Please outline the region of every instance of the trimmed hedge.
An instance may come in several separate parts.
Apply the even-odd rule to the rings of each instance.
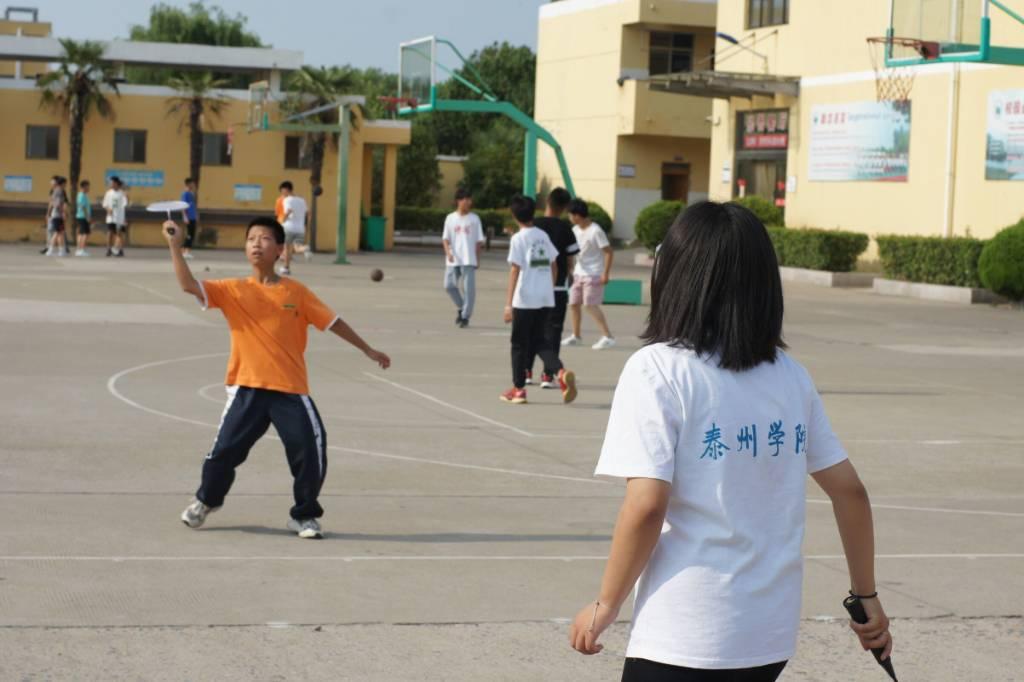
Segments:
[[[611,235],[613,224],[610,215],[597,203],[586,199],[590,219],[602,227],[606,234]]]
[[[866,250],[869,243],[869,235],[854,232],[813,229],[789,229],[777,226],[768,228],[768,232],[774,246],[780,266],[784,266],[836,272],[849,272],[855,269],[858,257]]]
[[[669,228],[686,205],[683,201],[660,200],[642,209],[636,218],[635,231],[638,241],[653,254],[658,245],[663,241]]]
[[[442,233],[445,219],[451,211],[445,209],[398,206],[395,212],[395,230],[420,231],[435,233]],[[474,209],[480,218],[485,231],[492,228],[495,234],[501,234],[505,228],[512,224],[511,214],[506,210],[483,209]]]
[[[1024,299],[1024,218],[1021,221],[1002,230],[984,245],[980,255],[978,266],[980,279],[986,288],[1013,299]]]
[[[772,202],[762,197],[754,195],[733,199],[732,202],[746,208],[756,215],[762,223],[767,226],[784,226],[784,220],[783,211]]]
[[[916,282],[977,288],[982,286],[978,265],[984,242],[978,239],[962,237],[952,238],[904,236],[891,235],[876,237],[883,272],[887,278]]]

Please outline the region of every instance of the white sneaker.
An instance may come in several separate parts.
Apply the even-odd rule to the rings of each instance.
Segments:
[[[187,253],[183,254],[183,258],[186,260],[193,260],[194,257],[190,251],[189,253]]]
[[[75,253],[76,258],[77,257],[87,257],[90,255],[86,250],[82,249],[78,249]]]
[[[295,519],[288,519],[287,528],[297,533],[300,538],[309,539],[318,539],[322,538],[322,530],[320,525],[317,520],[313,518],[299,520]]]
[[[58,257],[64,257],[68,256],[68,251],[65,249],[60,249],[54,254]]]
[[[561,345],[564,346],[577,346],[582,344],[582,338],[574,335],[571,335],[562,340]]]
[[[306,262],[310,262],[313,258],[313,254],[311,250],[308,248],[303,252],[303,256]]]
[[[44,255],[48,256],[52,256],[56,254],[55,253],[52,247],[48,247]]]
[[[592,349],[597,350],[601,350],[611,348],[615,346],[616,342],[614,338],[606,336],[603,336],[599,341],[592,345]]]
[[[201,527],[204,523],[208,514],[215,512],[219,507],[213,508],[206,505],[197,499],[194,499],[185,509],[182,513],[180,519],[189,527],[195,529]]]

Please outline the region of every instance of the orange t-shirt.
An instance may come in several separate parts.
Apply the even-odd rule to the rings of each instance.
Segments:
[[[208,280],[200,283],[204,294],[204,308],[219,308],[228,322],[231,334],[231,350],[227,368],[226,384],[273,390],[288,393],[306,395],[309,391],[304,353],[307,343],[307,327],[311,325],[325,332],[338,317],[306,287],[293,279],[283,278],[275,285],[264,285],[251,278],[240,279]]]
[[[275,218],[279,223],[283,221],[285,211],[284,206],[284,197],[279,195],[275,202]]]

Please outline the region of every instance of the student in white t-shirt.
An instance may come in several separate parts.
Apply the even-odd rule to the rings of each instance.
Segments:
[[[577,615],[570,629],[570,645],[585,655],[601,651],[600,638],[635,585],[635,609],[622,680],[721,680],[723,670],[735,671],[727,680],[774,681],[795,652],[800,615],[806,478],[810,474],[832,501],[849,568],[851,593],[860,596],[870,621],[864,625],[850,624],[865,647],[892,647],[887,618],[875,592],[873,523],[868,494],[831,427],[809,373],[782,349],[783,296],[776,257],[765,228],[752,213],[737,205],[702,202],[687,209],[672,225],[656,259],[652,281],[652,306],[643,348],[630,357],[619,380],[596,474],[626,478],[626,490],[599,593]]]
[[[545,343],[545,326],[555,304],[554,288],[557,277],[557,257],[559,253],[547,233],[534,225],[535,203],[532,198],[517,194],[510,203],[510,210],[519,227],[510,242],[508,260],[510,268],[503,320],[512,325],[511,348],[513,387],[501,394],[500,399],[511,404],[523,404],[527,402],[525,386],[528,368],[535,355],[539,355],[546,366],[555,370],[564,403],[571,403],[577,396],[575,374],[565,368],[551,345]]]
[[[475,305],[475,272],[478,267],[481,250],[485,241],[482,224],[477,214],[472,212],[472,198],[469,190],[460,187],[455,194],[456,209],[445,218],[442,241],[446,260],[445,265],[444,287],[457,309],[455,324],[461,328],[467,328]]]
[[[281,224],[284,229],[286,242],[283,257],[283,263],[279,270],[281,275],[291,275],[290,266],[293,255],[300,252],[304,253],[307,260],[311,258],[311,253],[305,245],[305,240],[307,217],[307,204],[303,198],[294,194],[292,182],[285,180],[279,186],[279,192],[282,199],[282,213]]]
[[[579,247],[568,300],[571,316],[572,334],[561,342],[565,346],[581,345],[582,308],[586,309],[597,324],[603,336],[591,346],[593,350],[601,350],[613,347],[616,342],[610,331],[601,307],[604,295],[604,287],[608,283],[613,259],[613,251],[603,228],[590,218],[587,202],[575,198],[569,205],[569,217],[574,226],[573,231]]]

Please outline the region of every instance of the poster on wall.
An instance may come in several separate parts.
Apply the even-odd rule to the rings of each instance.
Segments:
[[[743,119],[742,128],[742,133],[739,140],[739,149],[744,151],[755,150],[786,150],[788,146],[788,121],[789,111],[784,109],[743,112],[741,115]]]
[[[124,185],[130,188],[142,187],[161,188],[164,186],[164,172],[160,170],[124,169],[107,169],[104,175],[104,183],[109,184],[111,177],[118,177]]]
[[[870,101],[815,106],[811,111],[808,181],[879,181],[904,182],[908,181],[911,111],[910,102],[877,102]]]
[[[31,193],[33,185],[32,176],[24,175],[4,175],[4,192],[13,193]]]
[[[234,201],[243,203],[250,202],[260,202],[262,199],[262,186],[258,184],[234,184]]]
[[[988,103],[985,176],[987,180],[1024,180],[1024,90],[990,91]]]

